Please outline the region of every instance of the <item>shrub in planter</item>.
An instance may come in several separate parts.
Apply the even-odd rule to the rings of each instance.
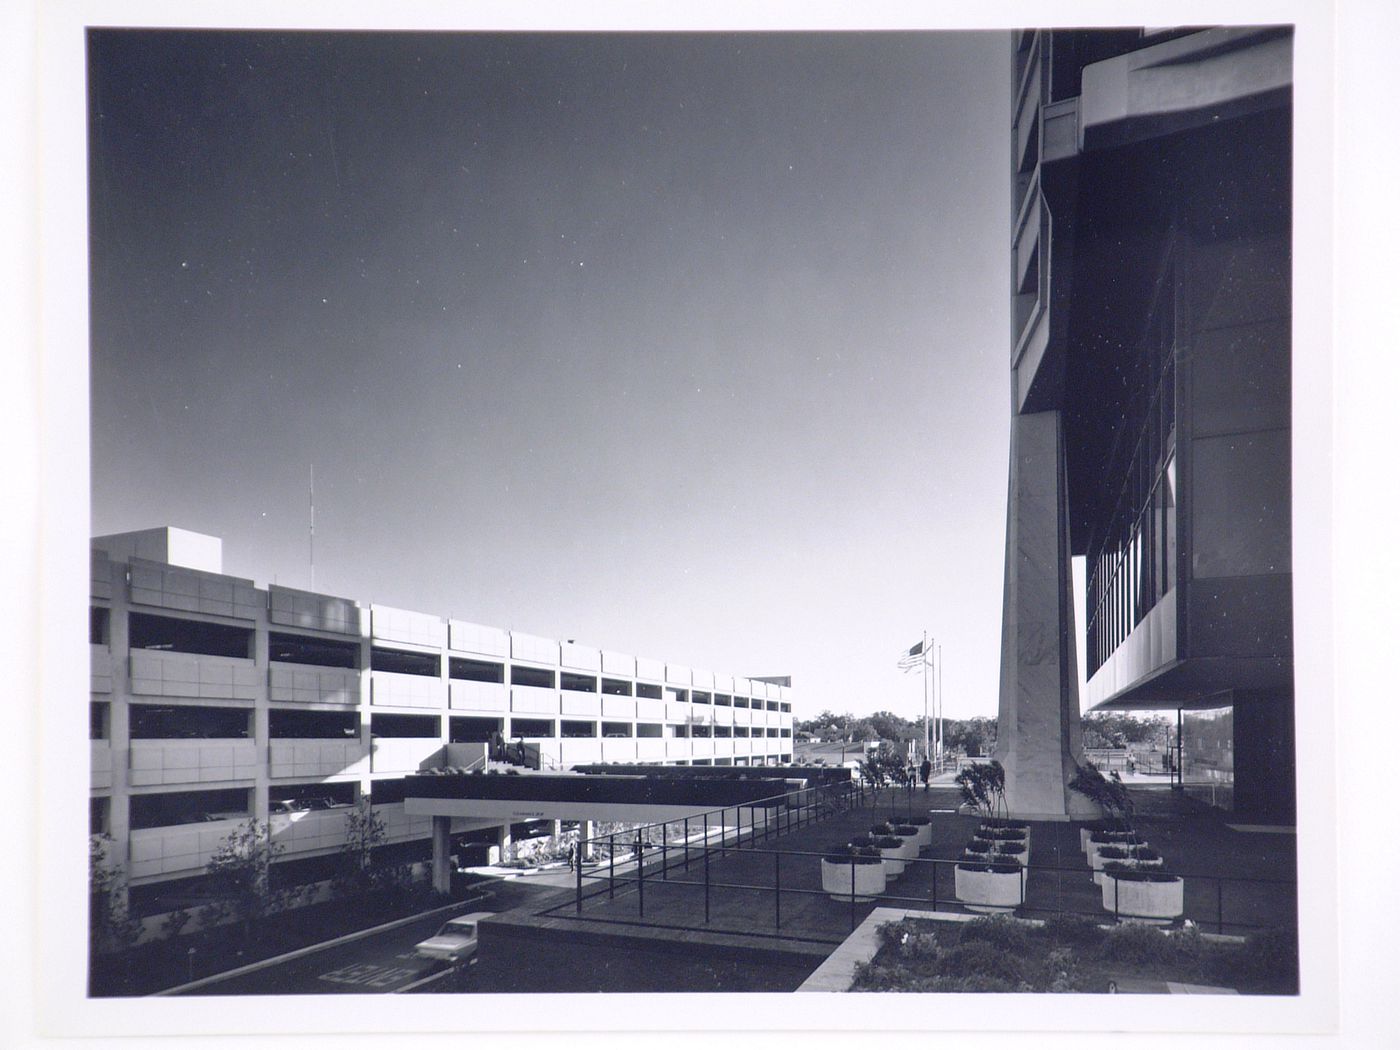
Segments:
[[[1012,856],[1019,859],[1024,857],[1028,852],[1024,844],[1012,841],[1006,842],[998,842],[994,848],[993,853],[999,856]]]
[[[992,819],[1008,816],[1005,797],[1005,770],[998,761],[987,763],[974,763],[957,774],[955,781],[960,789],[963,805],[971,807],[986,819]]]
[[[886,888],[886,871],[880,852],[874,849],[833,846],[826,850],[821,862],[822,888],[835,900],[843,902],[868,901],[884,893]]]
[[[870,834],[877,836],[888,836],[894,833],[891,823],[881,823],[875,825],[870,828]]]
[[[1057,913],[1049,916],[1043,922],[1042,930],[1054,943],[1081,946],[1097,945],[1105,935],[1105,928],[1086,916],[1072,913]]]
[[[992,851],[996,844],[993,840],[979,837],[974,837],[968,842],[967,849],[973,852],[979,852],[984,853]]]
[[[999,840],[1027,840],[1029,836],[1029,828],[1022,826],[1015,826],[999,823],[984,823],[979,827],[978,836]]]
[[[1005,950],[1016,952],[1025,952],[1031,948],[1032,942],[1031,928],[1024,921],[1005,915],[987,915],[957,925],[958,943],[984,942]]]
[[[875,847],[876,837],[868,834],[852,836],[847,844],[853,848],[869,849]]]
[[[1018,859],[999,858],[988,862],[959,862],[955,868],[955,896],[969,910],[981,912],[1009,912],[1024,902],[1025,871]]]
[[[1128,851],[1131,857],[1140,863],[1156,861],[1160,863],[1163,859],[1160,853],[1149,846],[1144,845],[1128,847]]]
[[[1184,880],[1180,877],[1150,870],[1137,869],[1106,873],[1102,881],[1102,904],[1105,909],[1116,914],[1119,919],[1156,924],[1166,923],[1180,916],[1184,909]]]

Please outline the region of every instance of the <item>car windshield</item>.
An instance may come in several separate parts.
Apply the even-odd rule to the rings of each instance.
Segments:
[[[454,921],[450,921],[444,924],[438,932],[438,936],[471,936],[474,932],[475,923],[465,923]]]

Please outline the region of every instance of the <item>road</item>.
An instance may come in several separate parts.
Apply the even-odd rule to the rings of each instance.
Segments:
[[[207,984],[182,994],[192,996],[221,995],[245,995],[370,994],[396,992],[441,968],[438,962],[415,957],[412,946],[432,935],[451,915],[474,911],[505,911],[560,893],[560,887],[524,879],[487,881],[474,888],[492,893],[491,899],[467,904],[457,912],[436,915],[244,974]]]

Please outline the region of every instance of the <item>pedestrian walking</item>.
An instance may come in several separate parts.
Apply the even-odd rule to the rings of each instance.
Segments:
[[[922,762],[919,769],[920,777],[923,783],[924,790],[928,792],[932,766],[930,760],[926,757]]]

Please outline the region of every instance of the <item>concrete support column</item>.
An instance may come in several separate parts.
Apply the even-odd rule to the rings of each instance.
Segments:
[[[504,862],[508,850],[512,842],[510,825],[508,823],[497,827],[497,842],[499,855],[498,859]]]
[[[595,834],[595,823],[591,820],[582,820],[579,824],[580,842],[583,859],[589,861],[593,860],[593,847],[590,841]]]
[[[432,823],[432,883],[434,891],[445,894],[449,893],[451,889],[450,826],[450,818],[445,816],[432,816]]]
[[[1014,415],[1012,421],[997,744],[993,756],[1005,767],[1007,802],[1014,816],[1024,819],[1060,819],[1098,816],[1098,807],[1066,786],[1084,757],[1082,752],[1063,439],[1059,411]]]

